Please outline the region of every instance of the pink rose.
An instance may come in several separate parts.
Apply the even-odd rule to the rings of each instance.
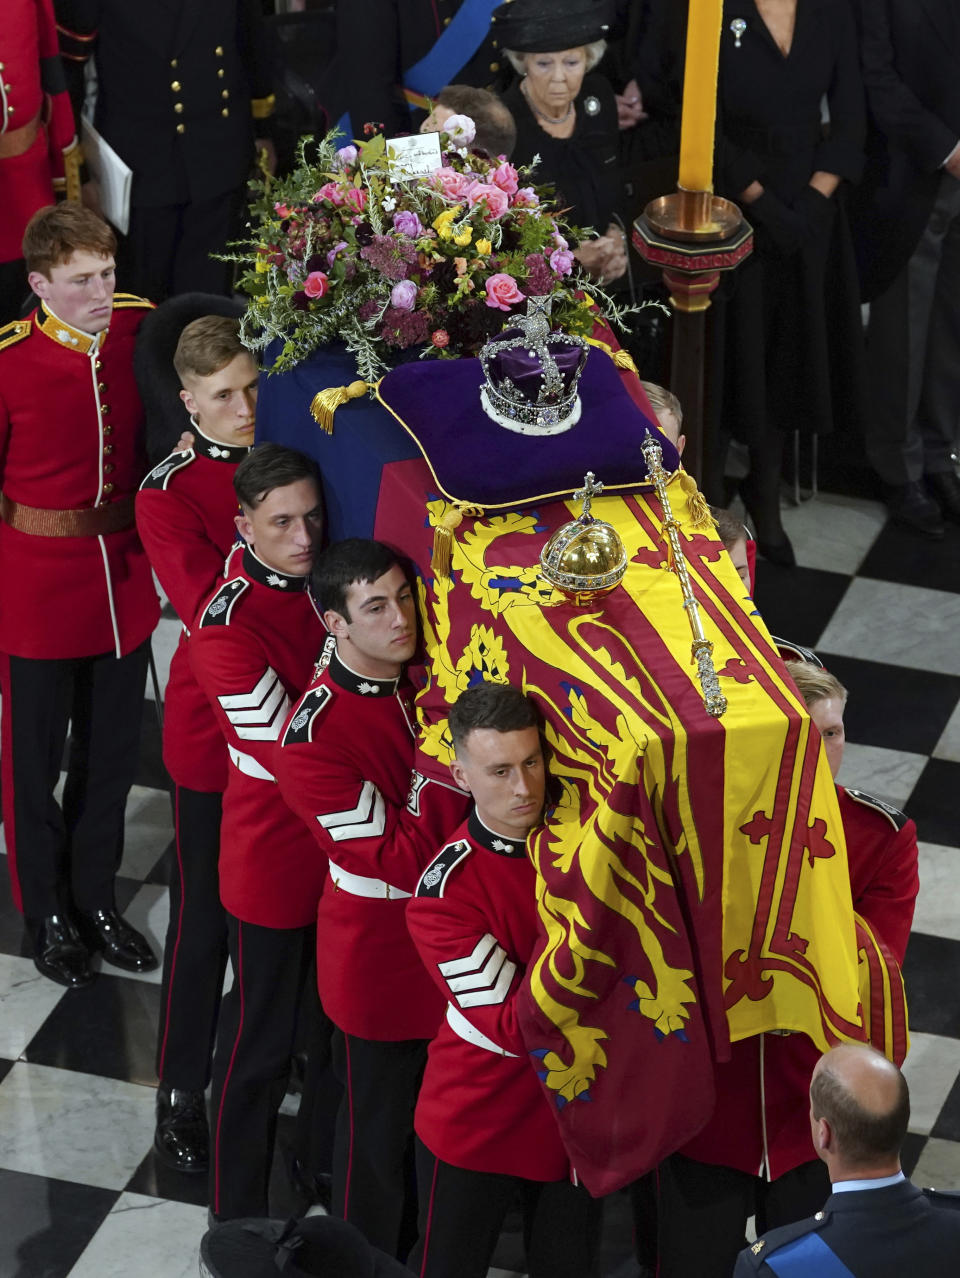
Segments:
[[[344,194],[340,189],[337,184],[331,181],[323,185],[316,193],[313,197],[313,202],[318,203],[326,201],[337,207],[342,207],[345,202]]]
[[[469,205],[473,207],[482,201],[486,206],[487,216],[494,219],[501,217],[509,209],[509,198],[505,191],[494,185],[473,181],[464,193]]]
[[[433,176],[445,197],[454,201],[460,199],[469,183],[465,176],[450,167],[442,167],[436,171]]]
[[[346,145],[336,150],[335,158],[341,167],[346,167],[356,161],[358,157],[358,151],[356,147],[352,145]]]
[[[509,162],[502,162],[490,176],[493,184],[510,196],[518,193],[518,172]]]
[[[520,188],[514,197],[513,202],[515,207],[524,207],[534,209],[539,207],[539,198],[532,187]]]
[[[303,285],[303,292],[310,298],[320,298],[328,291],[328,278],[326,274],[320,271],[313,271],[308,274]]]
[[[449,335],[445,329],[438,329],[433,332],[431,336],[431,340],[434,346],[441,349],[446,347],[449,343],[450,339]]]
[[[559,276],[565,276],[570,274],[572,270],[574,258],[572,253],[566,248],[557,248],[550,254],[549,259],[550,266],[555,273]]]
[[[287,218],[291,215],[291,211],[287,205],[282,203],[275,203],[274,208],[275,212],[283,219]]]
[[[363,188],[350,187],[345,194],[345,201],[346,205],[357,213],[362,213],[367,202],[368,196],[367,191]]]
[[[524,300],[524,296],[518,287],[515,279],[507,273],[497,273],[488,279],[485,286],[487,295],[486,306],[506,311],[510,310],[510,306]]]
[[[413,281],[405,279],[398,282],[391,291],[391,303],[397,310],[410,311],[414,309],[416,303],[418,290],[416,285]]]

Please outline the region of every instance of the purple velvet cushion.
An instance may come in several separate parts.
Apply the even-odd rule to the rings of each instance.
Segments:
[[[429,464],[441,493],[447,498],[488,508],[520,506],[566,495],[582,486],[585,473],[592,470],[607,491],[650,488],[641,447],[647,429],[662,443],[664,467],[669,474],[680,465],[676,448],[633,402],[608,354],[592,347],[578,387],[583,406],[579,422],[564,434],[542,437],[515,433],[496,424],[484,413],[480,400],[483,377],[479,359],[458,359],[405,364],[385,374],[377,396],[411,434]]]

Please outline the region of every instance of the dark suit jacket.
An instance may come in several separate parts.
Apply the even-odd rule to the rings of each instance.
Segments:
[[[909,1180],[885,1188],[832,1194],[816,1217],[774,1230],[740,1253],[733,1278],[775,1278],[776,1271],[768,1261],[792,1247],[796,1273],[818,1278],[825,1271],[823,1245],[857,1278],[955,1278],[960,1266],[960,1213],[933,1205]]]
[[[273,80],[259,0],[55,0],[62,47],[73,96],[82,96],[82,64],[92,53],[99,81],[94,125],[134,171],[132,203],[140,207],[205,201],[241,187],[252,165],[254,129],[251,102],[266,103]]]
[[[857,0],[863,71],[872,128],[868,144],[868,171],[855,205],[863,286],[867,299],[883,291],[905,264],[917,244],[931,212],[941,177],[941,165],[960,138],[960,9],[955,0]]]

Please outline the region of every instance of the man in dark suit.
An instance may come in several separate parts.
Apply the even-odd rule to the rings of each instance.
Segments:
[[[868,366],[871,394],[866,455],[889,490],[888,505],[894,519],[930,537],[942,538],[945,518],[960,523],[960,486],[955,467],[960,389],[960,76],[960,10],[954,0],[859,0],[864,82],[873,125],[867,174],[859,198],[859,247],[865,299],[872,303],[868,334]]]
[[[910,1116],[909,1093],[903,1074],[880,1053],[864,1045],[842,1045],[823,1056],[815,1067],[810,1088],[810,1123],[814,1147],[829,1171],[833,1191],[821,1211],[807,1220],[769,1232],[739,1254],[733,1278],[784,1278],[820,1278],[828,1274],[836,1278],[898,1278],[908,1272],[915,1278],[954,1278],[960,1253],[960,1214],[935,1207],[902,1173],[899,1154]]]
[[[235,232],[244,186],[258,149],[267,146],[269,122],[274,103],[262,12],[258,0],[157,0],[133,5],[124,0],[55,0],[61,48],[77,119],[84,96],[86,62],[92,60],[98,76],[94,126],[133,171],[129,233],[121,247],[126,285],[157,302],[172,294],[193,290],[211,293],[229,292],[229,271],[222,262],[212,261],[210,255],[222,251]]]

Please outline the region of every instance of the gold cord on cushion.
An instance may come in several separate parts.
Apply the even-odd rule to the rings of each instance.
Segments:
[[[369,386],[365,381],[357,380],[347,386],[331,387],[318,392],[311,402],[310,411],[316,422],[326,434],[332,435],[336,409],[351,400],[359,398],[367,393]]]

